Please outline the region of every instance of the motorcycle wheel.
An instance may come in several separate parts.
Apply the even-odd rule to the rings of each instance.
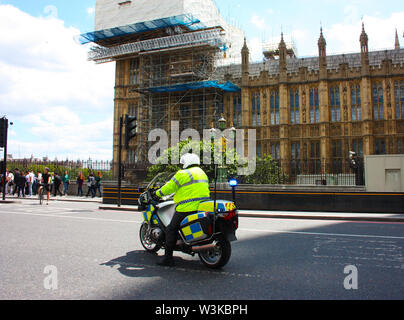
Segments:
[[[158,245],[154,242],[153,241],[148,234],[148,225],[144,223],[144,224],[141,225],[139,235],[140,237],[140,241],[142,245],[147,252],[153,253],[157,253],[161,248],[162,247]]]
[[[231,255],[231,245],[229,241],[223,237],[219,237],[217,243],[216,248],[198,253],[200,259],[203,264],[207,267],[211,269],[219,269],[223,267],[227,264],[230,259]]]

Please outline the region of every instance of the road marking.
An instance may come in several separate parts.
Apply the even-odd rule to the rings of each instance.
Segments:
[[[290,234],[307,235],[328,236],[347,237],[368,238],[373,238],[394,239],[400,239],[404,240],[404,237],[395,236],[391,236],[369,235],[348,234],[328,233],[320,233],[312,232],[294,231],[272,230],[249,229],[245,229],[241,228],[240,231],[254,232],[269,233],[279,233]]]
[[[35,216],[48,217],[72,219],[84,220],[99,221],[106,222],[110,222],[129,223],[142,224],[142,222],[135,221],[129,220],[106,219],[102,218],[80,217],[52,214],[42,214],[30,213],[12,212],[8,212],[18,215],[26,215]]]
[[[288,234],[305,235],[328,236],[346,237],[367,238],[395,239],[404,240],[404,237],[394,236],[369,235],[351,234],[325,233],[324,233],[297,231],[273,230],[252,229],[246,228],[240,228],[237,230],[242,231],[260,233],[264,233],[273,234],[271,233],[280,234]],[[100,218],[82,217],[72,216],[49,214],[23,213],[19,212],[8,212],[13,214],[22,215],[38,216],[47,217],[51,217],[69,219],[87,220],[94,221],[112,222],[123,223],[129,223],[142,224],[142,221],[125,220],[111,219]]]

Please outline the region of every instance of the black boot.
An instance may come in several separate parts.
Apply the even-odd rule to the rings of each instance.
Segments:
[[[174,261],[173,256],[169,256],[165,255],[161,260],[157,262],[157,265],[161,266],[172,267],[175,265]]]

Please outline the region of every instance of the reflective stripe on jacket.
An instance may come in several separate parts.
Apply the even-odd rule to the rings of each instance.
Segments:
[[[175,193],[174,201],[177,205],[176,212],[190,212],[197,211],[200,202],[210,199],[209,180],[205,172],[200,167],[194,167],[192,168],[178,171],[175,176],[160,189],[155,193],[160,197],[166,196]]]

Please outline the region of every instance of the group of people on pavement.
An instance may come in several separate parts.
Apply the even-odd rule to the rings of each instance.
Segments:
[[[90,172],[90,173],[87,179],[87,192],[86,197],[87,197],[91,194],[92,198],[96,197],[97,191],[99,192],[99,196],[102,197],[101,185],[102,175],[102,174],[99,170],[95,176],[93,172]],[[77,191],[77,196],[83,197],[83,186],[85,181],[85,177],[81,171],[76,180],[77,186],[78,186]]]
[[[31,197],[39,194],[41,184],[50,185],[45,187],[47,192],[52,193],[55,198],[58,195],[63,196],[67,196],[69,191],[70,179],[68,172],[66,171],[60,176],[58,172],[50,173],[49,168],[45,168],[43,173],[39,171],[36,174],[32,171],[21,171],[17,168],[12,171],[6,170],[6,179],[4,184],[4,177],[1,175],[1,192],[5,192],[6,195],[13,195],[17,194],[18,198],[27,196]],[[91,171],[87,179],[87,198],[90,193],[93,199],[96,195],[98,190],[100,198],[102,195],[101,186],[102,174],[99,170],[95,176]],[[77,189],[77,196],[83,196],[83,185],[86,179],[81,171],[76,180],[78,188]],[[63,185],[63,190],[60,189]],[[44,181],[44,174],[46,179]],[[5,186],[3,191],[3,186]]]

